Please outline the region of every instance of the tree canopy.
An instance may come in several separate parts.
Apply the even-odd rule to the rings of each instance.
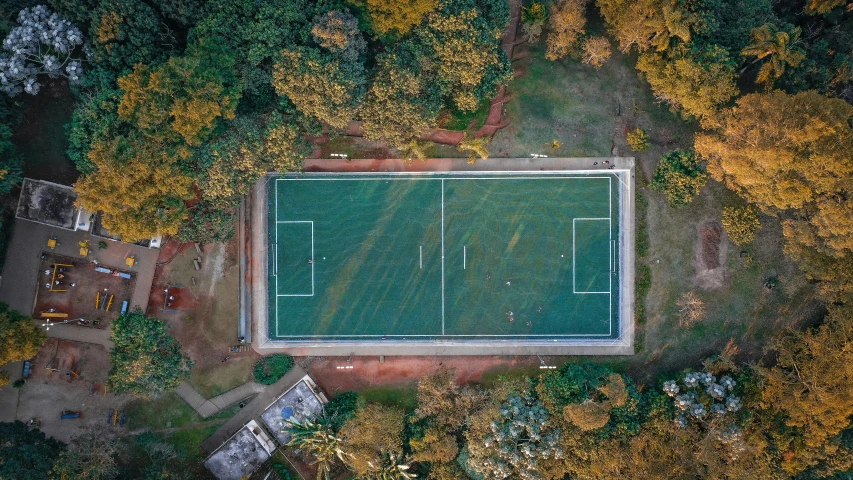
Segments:
[[[9,309],[7,304],[0,302],[0,366],[33,358],[46,341],[46,334],[32,322],[30,318],[22,315],[17,311]],[[0,372],[0,387],[8,383],[9,379],[4,372]]]
[[[0,478],[4,479],[27,480],[43,480],[49,477],[49,473],[57,458],[65,450],[65,444],[47,436],[40,430],[30,428],[20,421],[0,423],[0,436],[3,440],[0,444]]]
[[[177,388],[181,381],[188,376],[193,363],[181,350],[181,346],[168,332],[166,323],[162,320],[146,316],[140,311],[122,315],[111,323],[111,339],[114,345],[110,352],[111,368],[107,380],[110,390],[117,393],[130,393],[142,397],[148,397]]]

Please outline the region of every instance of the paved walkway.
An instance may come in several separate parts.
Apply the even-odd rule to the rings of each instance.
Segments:
[[[249,382],[207,400],[190,385],[186,382],[182,382],[175,392],[190,405],[202,418],[208,418],[233,405],[254,395],[264,391],[265,386],[254,382]]]
[[[212,452],[217,448],[249,421],[253,419],[262,424],[260,417],[261,413],[277,398],[303,378],[307,374],[302,368],[296,365],[276,383],[265,387],[256,396],[221,427],[209,437],[201,443],[201,449],[206,452]]]

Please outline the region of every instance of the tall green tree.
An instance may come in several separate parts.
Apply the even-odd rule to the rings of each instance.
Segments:
[[[168,332],[167,324],[162,320],[146,316],[140,311],[122,315],[111,323],[111,339],[114,345],[110,352],[111,367],[107,381],[110,389],[116,393],[131,393],[140,397],[150,397],[176,388],[183,379],[187,378],[194,363],[181,350],[181,345]]]
[[[283,51],[275,64],[273,74],[273,84],[279,95],[285,96],[305,114],[328,124],[334,128],[343,129],[355,117],[357,108],[364,94],[366,80],[363,63],[346,61],[339,57],[313,48],[300,47]]]
[[[9,310],[8,305],[0,301],[0,366],[33,358],[46,341],[46,334],[32,322],[30,318],[24,316],[15,310]],[[9,379],[5,372],[0,372],[0,387],[8,383]]]
[[[733,63],[726,50],[718,46],[714,45],[701,52],[696,52],[684,46],[675,47],[664,53],[649,52],[640,54],[637,64],[637,69],[644,73],[656,96],[670,104],[673,110],[678,111],[690,117],[704,117],[714,114],[720,106],[725,104],[739,93],[736,84],[737,77]]]
[[[65,444],[45,435],[42,431],[30,428],[20,421],[0,423],[0,462],[0,479],[19,480],[44,480],[56,461],[57,456],[65,449]]]

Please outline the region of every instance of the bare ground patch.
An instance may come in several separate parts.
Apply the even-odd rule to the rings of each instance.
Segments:
[[[728,240],[720,224],[716,222],[705,222],[698,225],[698,235],[695,252],[696,272],[695,285],[704,290],[713,290],[722,288],[725,284],[727,276],[726,260],[728,251]]]

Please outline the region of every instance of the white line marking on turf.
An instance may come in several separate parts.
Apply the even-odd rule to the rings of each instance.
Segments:
[[[466,268],[466,246],[463,246],[463,270],[467,269]]]
[[[419,248],[420,256],[420,262],[419,260],[420,269],[424,268],[423,267],[423,247],[422,244]]]
[[[576,286],[576,221],[580,220],[583,221],[606,221],[610,222],[611,218],[572,218],[572,262],[573,284],[573,294],[612,294],[612,286],[608,289],[611,291],[577,291]]]
[[[299,297],[314,296],[315,292],[314,283],[315,285],[315,277],[314,248],[314,222],[306,220],[300,220],[296,221],[277,221],[276,224],[291,224],[306,223],[311,225],[311,256],[310,260],[311,270],[311,294],[278,294],[278,277],[276,276],[276,297]],[[278,228],[276,228],[276,236],[277,238]],[[276,250],[276,262],[277,258],[278,250]],[[275,244],[279,244],[277,240]]]
[[[444,188],[444,179],[441,179],[441,268],[442,266],[441,275],[441,287],[442,309],[441,313],[442,315],[442,335],[445,335],[445,288],[444,265]]]

